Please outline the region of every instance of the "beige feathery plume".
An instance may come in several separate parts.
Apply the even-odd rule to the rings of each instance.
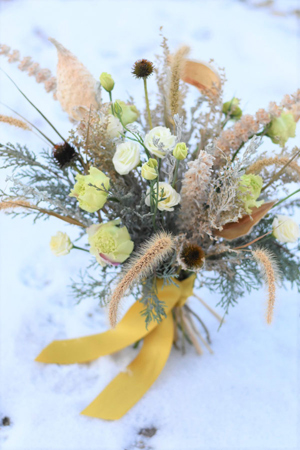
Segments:
[[[58,53],[57,76],[57,87],[56,96],[61,105],[63,110],[67,112],[71,119],[78,121],[82,119],[82,114],[77,110],[83,107],[89,111],[92,106],[99,110],[98,93],[99,95],[99,84],[83,64],[68,50],[61,44],[53,38],[48,39],[54,44]]]
[[[171,234],[164,232],[159,232],[150,238],[133,257],[130,263],[125,268],[121,275],[122,277],[115,289],[112,295],[109,307],[109,318],[111,326],[115,327],[117,320],[118,308],[121,300],[129,289],[136,283],[140,281],[149,275],[167,256],[171,254],[174,249],[175,245],[174,239]]]
[[[179,87],[180,79],[184,69],[185,65],[185,59],[188,54],[190,50],[188,46],[181,46],[178,50],[172,57],[171,66],[171,73],[169,93],[169,100],[170,110],[173,117],[178,112],[180,105],[180,92]]]
[[[10,116],[2,115],[0,113],[0,122],[9,124],[9,125],[17,127],[22,129],[25,130],[31,131],[32,130],[30,126],[25,122],[23,121]]]
[[[264,168],[269,166],[274,165],[278,167],[284,166],[288,164],[289,169],[290,169],[297,173],[300,179],[300,166],[298,165],[296,161],[292,161],[289,163],[290,158],[289,157],[285,157],[275,156],[277,157],[264,158],[260,160],[257,161],[247,168],[246,174],[251,173],[256,174],[261,172]]]
[[[275,259],[273,254],[269,251],[261,248],[252,252],[252,255],[258,264],[260,268],[262,276],[268,288],[268,297],[267,312],[266,319],[268,324],[271,324],[273,317],[275,301],[276,293],[276,285],[280,278],[280,271],[277,263]]]

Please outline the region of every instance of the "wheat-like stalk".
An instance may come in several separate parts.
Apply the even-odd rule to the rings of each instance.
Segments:
[[[184,67],[185,63],[185,59],[190,49],[186,46],[181,46],[175,54],[172,59],[171,66],[171,74],[169,94],[169,99],[170,109],[172,116],[178,113],[180,98],[179,86],[180,78],[182,74]]]
[[[71,224],[79,226],[83,228],[86,228],[86,226],[77,220],[69,216],[64,216],[59,214],[54,211],[49,210],[41,208],[35,205],[33,205],[26,201],[21,199],[18,199],[14,200],[8,200],[0,203],[0,210],[5,210],[19,207],[29,209],[34,211],[38,211],[43,214],[55,217],[61,220]]]
[[[41,68],[39,64],[35,62],[29,57],[22,58],[18,50],[13,50],[8,46],[4,44],[0,44],[0,54],[7,58],[9,63],[14,63],[19,62],[18,69],[22,71],[26,71],[29,76],[34,76],[38,83],[43,83],[47,92],[54,91],[54,97],[56,100],[55,94],[57,82],[56,77],[52,75],[51,71],[49,69]]]
[[[174,240],[171,234],[162,231],[156,234],[145,243],[141,248],[131,259],[130,263],[127,264],[121,275],[121,279],[115,289],[112,295],[109,307],[109,318],[111,326],[115,327],[117,320],[118,308],[121,300],[129,289],[136,283],[145,278],[169,255],[173,252],[175,245]]]
[[[9,125],[17,127],[22,129],[25,130],[31,131],[32,130],[30,126],[25,122],[23,121],[10,116],[2,115],[0,113],[0,122],[9,124]]]
[[[263,278],[268,288],[268,297],[267,312],[266,319],[268,324],[271,324],[273,317],[274,309],[276,294],[276,285],[280,278],[280,271],[276,260],[271,252],[265,249],[261,248],[251,252],[254,258],[258,264]]]
[[[1,202],[0,205],[0,210],[4,210],[11,209],[19,207],[27,208],[31,208],[33,206],[28,202],[27,201],[20,199],[16,199],[18,200],[7,201]]]
[[[289,157],[283,157],[275,156],[277,157],[264,158],[260,160],[257,161],[250,166],[248,168],[246,172],[247,173],[259,173],[266,167],[273,165],[279,167],[287,165],[289,161]],[[300,167],[297,163],[296,161],[291,161],[289,164],[289,168],[296,172],[300,179]]]

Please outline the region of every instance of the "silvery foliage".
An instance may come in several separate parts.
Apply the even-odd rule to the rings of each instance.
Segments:
[[[165,160],[166,162],[166,170],[164,170],[164,172],[168,177],[168,183],[171,184],[173,180],[174,172],[176,163],[176,159],[171,153],[171,149],[170,149],[167,155]],[[184,123],[184,118],[179,116],[179,114],[175,114],[173,118],[176,126],[176,144],[180,142],[181,141],[182,131]]]

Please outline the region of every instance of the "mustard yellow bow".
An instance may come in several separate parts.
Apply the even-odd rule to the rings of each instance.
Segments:
[[[177,285],[172,284],[162,287],[163,281],[157,279],[158,298],[165,303],[166,318],[159,323],[152,321],[146,330],[144,318],[140,315],[144,305],[140,302],[135,302],[115,328],[99,334],[73,339],[54,341],[42,350],[36,359],[37,362],[62,364],[85,363],[106,355],[116,352],[130,345],[143,338],[143,345],[139,354],[127,368],[111,381],[108,385],[91,404],[80,413],[89,416],[109,420],[116,420],[122,417],[131,407],[135,405],[151,386],[158,377],[168,359],[172,346],[174,335],[174,324],[171,310],[176,306],[183,306],[188,297],[192,295],[195,277],[194,275],[181,282],[174,280]]]

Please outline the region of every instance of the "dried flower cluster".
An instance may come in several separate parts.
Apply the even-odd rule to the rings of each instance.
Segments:
[[[224,72],[208,64],[188,59],[189,47],[183,46],[171,55],[167,41],[163,37],[161,53],[154,62],[142,59],[133,64],[132,74],[144,82],[145,110],[139,112],[131,98],[129,102],[113,99],[115,80],[106,72],[101,75],[99,84],[75,56],[54,39],[50,39],[58,51],[57,77],[28,58],[21,59],[19,52],[2,45],[0,51],[11,62],[19,62],[19,68],[43,83],[48,91],[53,91],[73,124],[69,136],[61,136],[52,123],[57,136],[56,144],[43,134],[51,146],[37,154],[18,144],[0,144],[2,167],[13,167],[8,192],[1,192],[0,209],[15,216],[33,214],[35,219],[52,216],[79,228],[79,239],[75,247],[64,232],[52,238],[52,251],[59,256],[75,250],[90,251],[94,263],[80,281],[72,283],[74,295],[80,300],[85,296],[94,296],[103,304],[108,302],[112,327],[116,324],[120,300],[132,291],[146,307],[143,313],[147,326],[151,320],[161,321],[164,316],[164,305],[157,296],[156,278],[164,279],[164,284],[179,282],[195,274],[202,285],[220,293],[225,313],[244,294],[261,284],[261,270],[268,288],[268,323],[272,321],[278,272],[282,272],[282,280],[294,283],[300,290],[299,247],[299,226],[290,218],[278,213],[292,214],[295,208],[300,206],[299,189],[293,191],[292,183],[300,180],[300,149],[287,149],[287,140],[295,135],[296,123],[300,117],[300,91],[284,97],[279,105],[271,101],[267,110],[259,109],[255,115],[243,114],[239,98],[223,101]],[[185,326],[187,335],[194,342],[193,327],[187,310],[174,312],[179,327]],[[149,100],[146,80],[153,71],[156,77],[158,98]],[[0,114],[0,123],[13,125],[26,130],[31,128],[24,121]],[[265,139],[272,143],[272,155],[260,151],[260,145]],[[188,88],[196,95],[195,105],[189,110],[186,96]],[[105,99],[100,98],[100,83],[104,89]]]

